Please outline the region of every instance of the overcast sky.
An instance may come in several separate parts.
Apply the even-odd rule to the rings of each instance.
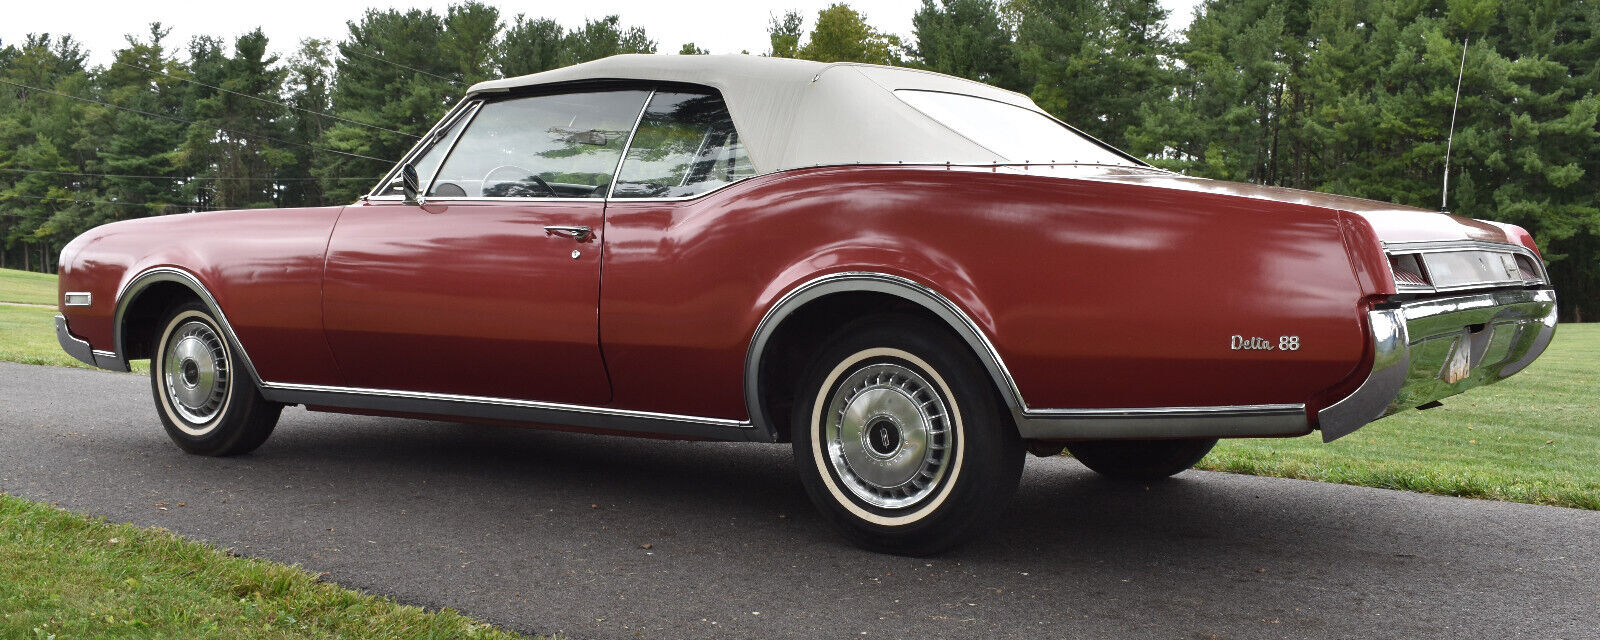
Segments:
[[[366,7],[385,6],[377,0],[273,0],[249,3],[237,0],[78,0],[74,1],[8,0],[0,25],[0,44],[18,43],[28,33],[72,34],[90,50],[92,64],[108,64],[113,51],[124,46],[126,33],[145,33],[149,22],[160,21],[172,28],[170,44],[179,50],[195,35],[215,35],[229,40],[258,26],[270,37],[274,51],[286,56],[302,38],[342,39],[347,32],[346,21],[358,19]],[[545,2],[490,0],[507,20],[519,13],[552,18],[570,28],[579,26],[587,19],[619,13],[625,25],[643,26],[663,53],[676,53],[682,44],[690,41],[714,53],[765,52],[769,45],[765,31],[770,16],[795,8],[808,17],[808,29],[818,10],[837,0],[724,0],[706,3],[681,0],[589,0]],[[848,3],[865,14],[870,23],[881,30],[909,37],[912,30],[911,19],[921,0],[855,0]],[[1171,12],[1172,29],[1181,30],[1190,20],[1197,0],[1161,0]],[[389,6],[431,8],[442,15],[450,0],[402,0]]]

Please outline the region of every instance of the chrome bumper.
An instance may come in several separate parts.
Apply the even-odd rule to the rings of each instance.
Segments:
[[[89,343],[72,335],[69,330],[66,318],[62,315],[57,314],[55,320],[58,342],[63,350],[69,355],[82,362],[99,368],[117,371],[129,371],[128,364],[115,353],[94,350]]]
[[[1350,396],[1318,412],[1318,423],[1325,442],[1342,437],[1377,419],[1507,378],[1527,367],[1551,343],[1557,321],[1556,297],[1554,290],[1515,290],[1439,299],[1420,300],[1369,312],[1374,350],[1373,369],[1362,385]]]

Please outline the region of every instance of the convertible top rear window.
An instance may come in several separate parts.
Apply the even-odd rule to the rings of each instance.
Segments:
[[[903,89],[894,91],[897,97],[939,123],[1011,162],[1096,164],[1105,165],[1141,166],[1136,162],[1079,133],[1042,113],[994,100],[959,94],[932,91]]]

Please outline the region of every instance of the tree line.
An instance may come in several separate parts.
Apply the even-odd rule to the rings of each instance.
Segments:
[[[922,0],[908,38],[884,32],[848,4],[835,4],[811,16],[791,11],[771,18],[765,55],[924,67],[1020,91],[1059,118],[1159,166],[1192,175],[1338,193],[1439,209],[1447,145],[1450,149],[1448,209],[1461,215],[1517,223],[1536,234],[1561,294],[1564,320],[1600,317],[1600,154],[1592,150],[1600,133],[1600,3],[1586,0],[1205,0],[1186,29],[1174,33],[1158,0]],[[34,35],[0,47],[0,266],[49,271],[61,246],[83,230],[113,220],[191,211],[349,203],[364,193],[475,81],[541,71],[622,53],[657,53],[657,41],[613,15],[571,29],[545,17],[503,16],[493,7],[469,0],[444,11],[371,9],[352,22],[340,41],[305,40],[287,60],[272,54],[259,29],[229,42],[205,35],[175,47],[162,24],[130,37],[108,65],[89,67],[83,46],[69,36]],[[708,53],[685,42],[679,54]]]

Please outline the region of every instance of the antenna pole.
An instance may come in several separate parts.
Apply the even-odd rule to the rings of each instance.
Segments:
[[[1441,197],[1441,211],[1447,211],[1449,172],[1450,157],[1453,145],[1453,133],[1458,109],[1464,71],[1464,66],[1467,54],[1468,38],[1463,38],[1463,52],[1458,73],[1458,81],[1452,113],[1444,165],[1443,182]]]

